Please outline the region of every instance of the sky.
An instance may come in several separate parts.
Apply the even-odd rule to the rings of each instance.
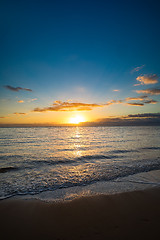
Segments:
[[[160,43],[160,30],[159,26],[160,20],[160,2],[155,0],[149,1],[140,1],[76,0],[56,0],[52,1],[46,0],[31,0],[15,1],[2,0],[0,4],[0,29],[1,33],[0,44],[0,124],[63,124],[85,122],[104,122],[110,119],[116,119],[135,117],[143,118],[149,116],[155,118],[160,112]]]

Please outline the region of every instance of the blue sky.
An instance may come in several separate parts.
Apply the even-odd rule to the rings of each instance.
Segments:
[[[160,43],[160,27],[159,29],[160,18],[159,13],[160,5],[159,1],[103,1],[99,0],[85,1],[55,1],[6,1],[1,1],[0,19],[2,36],[0,40],[1,52],[0,73],[1,117],[1,121],[13,121],[12,114],[16,112],[22,112],[28,115],[23,118],[30,119],[35,119],[33,110],[36,108],[47,108],[55,101],[60,100],[64,102],[69,100],[73,102],[103,104],[112,100],[118,101],[130,97],[138,97],[140,94],[134,91],[143,89],[160,88],[159,79],[160,70],[159,65]],[[151,94],[147,97],[158,102],[155,104],[145,104],[142,106],[120,106],[114,104],[108,108],[104,108],[95,114],[104,117],[110,115],[120,115],[138,113],[155,112],[159,112],[159,93],[155,94]],[[151,79],[156,75],[157,82],[149,84],[133,85],[139,83],[136,79],[139,75]],[[31,89],[32,91],[21,90],[15,91],[3,86],[27,88]],[[51,111],[52,117],[56,119],[60,112]],[[16,119],[20,116],[14,116],[14,122],[23,120]],[[41,116],[48,113],[48,110],[40,114]]]

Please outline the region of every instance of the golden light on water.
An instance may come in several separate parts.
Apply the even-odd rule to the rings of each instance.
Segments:
[[[82,122],[85,122],[86,121],[84,116],[80,115],[75,115],[77,116],[72,117],[69,119],[69,123],[74,124],[78,124]]]

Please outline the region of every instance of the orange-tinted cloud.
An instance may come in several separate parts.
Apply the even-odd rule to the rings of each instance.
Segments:
[[[106,106],[114,104],[119,104],[123,103],[123,100],[111,100],[107,102],[104,106]]]
[[[103,107],[106,105],[100,104],[92,104],[76,102],[64,102],[57,100],[59,101],[55,101],[51,107],[40,108],[36,108],[32,111],[36,112],[40,112],[53,111],[88,111],[93,109],[94,108],[99,107]]]
[[[7,85],[3,87],[7,88],[6,89],[17,92],[20,90],[29,91],[33,91],[31,89],[19,87],[13,87],[9,85]]]
[[[59,100],[54,101],[54,103],[49,107],[40,108],[38,107],[33,110],[33,112],[38,112],[57,111],[90,111],[98,107],[106,107],[115,104],[123,104],[134,106],[142,106],[146,103],[147,104],[154,103],[154,104],[158,102],[154,100],[147,98],[149,97],[145,95],[143,96],[134,98],[132,97],[127,98],[124,100],[111,100],[103,104],[99,104],[93,103],[94,104],[89,103],[73,102],[68,102],[70,101],[64,102],[63,102]],[[130,103],[126,103],[126,101],[132,101],[130,100],[142,101],[140,102]]]
[[[16,112],[12,114],[19,115],[26,115],[28,113],[24,113],[20,112],[21,113]]]
[[[148,96],[146,95],[142,95],[144,96],[136,97],[129,97],[124,100],[129,101],[138,101],[140,102],[126,103],[128,105],[139,106],[143,106],[145,104],[156,104],[158,101],[148,98]]]
[[[158,76],[155,74],[151,74],[153,75],[147,75],[139,76],[135,79],[140,82],[141,85],[155,84],[158,83]]]
[[[24,103],[24,101],[23,100],[19,100],[16,102],[20,103]]]
[[[112,91],[116,92],[121,91],[119,89],[115,89]]]
[[[142,101],[147,98],[149,97],[146,95],[142,95],[144,96],[136,97],[129,97],[124,100],[129,101],[135,100]]]
[[[152,95],[160,95],[160,88],[155,88],[151,89],[139,90],[136,90],[137,93],[144,93]]]

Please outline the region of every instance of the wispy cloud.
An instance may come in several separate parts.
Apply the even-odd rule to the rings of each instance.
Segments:
[[[156,104],[158,101],[151,99],[146,95],[143,95],[139,97],[129,97],[124,100],[127,101],[140,101],[138,102],[132,102],[126,103],[127,105],[138,106],[144,106],[144,104]]]
[[[149,97],[146,95],[142,95],[144,96],[134,97],[129,97],[124,100],[129,101],[133,101],[131,100],[136,101],[134,100],[142,101],[147,98]]]
[[[141,69],[145,67],[145,65],[143,65],[138,67],[137,67],[132,70],[131,73],[137,72],[141,70]]]
[[[124,102],[124,100],[112,100],[108,101],[105,105],[104,103],[104,106],[108,106],[114,104],[120,104]]]
[[[28,102],[32,102],[37,100],[37,98],[33,98],[35,99],[29,99]]]
[[[112,90],[115,92],[119,92],[121,90],[117,89]]]
[[[126,103],[126,105],[137,106],[144,106],[144,103]]]
[[[151,99],[143,102],[146,104],[154,104],[158,103],[158,101]]]
[[[55,101],[52,105],[53,106],[42,108],[36,108],[32,111],[37,112],[55,111],[88,111],[94,109],[92,108],[103,107],[106,105],[100,104],[92,104],[77,102],[64,102],[57,100],[59,101]]]
[[[12,114],[17,115],[26,115],[28,113],[19,112],[21,113],[16,112]]]
[[[151,74],[153,75],[145,75],[139,76],[135,79],[140,82],[141,85],[155,84],[158,83],[158,76],[155,74]]]
[[[160,88],[149,88],[151,89],[137,90],[135,91],[138,93],[143,93],[153,95],[160,95]]]
[[[145,113],[141,114],[130,114],[126,117],[133,118],[160,118],[160,113]]]
[[[30,91],[31,93],[32,90],[28,88],[17,87],[13,87],[9,85],[7,85],[3,87],[7,88],[6,89],[17,92],[21,90],[28,91]]]
[[[24,100],[19,100],[16,102],[20,103],[24,103]]]

